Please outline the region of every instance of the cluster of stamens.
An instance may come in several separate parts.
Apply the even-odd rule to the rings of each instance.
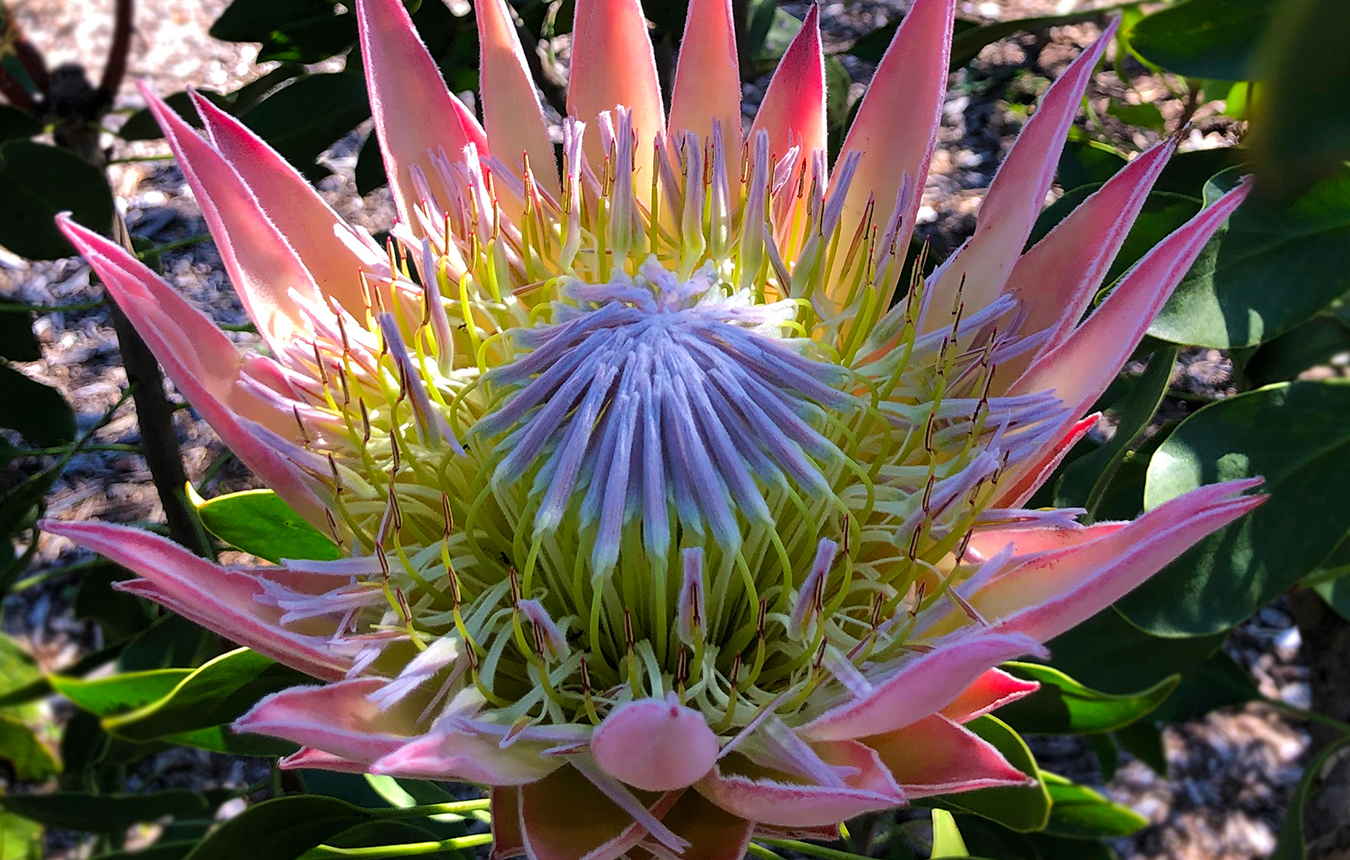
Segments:
[[[770,153],[763,133],[749,141],[732,171],[721,135],[656,140],[649,171],[635,169],[635,135],[623,109],[598,124],[606,156],[595,170],[582,155],[582,125],[566,123],[561,199],[553,199],[524,164],[524,180],[469,147],[460,158],[434,157],[435,176],[414,169],[419,224],[401,225],[389,247],[390,280],[367,282],[364,319],[338,306],[310,311],[311,331],[287,356],[308,403],[295,411],[303,445],[275,439],[303,469],[326,504],[333,537],[352,558],[304,565],[333,574],[334,589],[319,597],[273,590],[290,621],[340,611],[343,640],[365,650],[357,669],[398,674],[384,705],[415,695],[422,719],[432,720],[466,689],[497,725],[596,723],[623,701],[674,693],[724,735],[773,718],[797,723],[841,691],[865,692],[871,678],[918,649],[932,617],[957,612],[965,623],[984,623],[953,586],[995,572],[965,558],[972,529],[1012,515],[990,507],[1006,467],[1037,448],[1063,415],[1051,396],[990,397],[996,365],[1035,345],[1017,332],[1016,305],[1006,297],[967,317],[962,304],[932,309],[921,276],[892,307],[906,253],[896,245],[910,189],[904,189],[884,224],[875,200],[847,236],[839,225],[855,159],[844,159],[826,189],[824,153]]]

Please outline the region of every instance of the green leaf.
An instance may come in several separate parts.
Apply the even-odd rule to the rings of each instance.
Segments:
[[[1248,673],[1225,652],[1217,651],[1199,669],[1187,675],[1173,693],[1151,716],[1154,722],[1175,723],[1196,719],[1215,709],[1241,704],[1261,698],[1259,691]]]
[[[1107,113],[1130,125],[1161,132],[1165,130],[1166,122],[1160,109],[1154,103],[1132,104],[1113,100],[1108,104]]]
[[[1148,330],[1152,336],[1177,343],[1220,348],[1252,346],[1271,339],[1309,318],[1350,289],[1350,168],[1344,168],[1287,207],[1276,207],[1256,199],[1248,200],[1234,213],[1225,229],[1213,238]],[[1205,186],[1205,199],[1210,202],[1235,185],[1240,170],[1224,171]]]
[[[317,795],[300,795],[277,798],[255,805],[227,821],[205,839],[188,855],[187,860],[293,860],[312,848],[343,832],[373,819],[372,812],[336,799]]]
[[[257,57],[258,63],[278,61],[308,64],[317,63],[343,52],[356,43],[358,37],[357,26],[354,15],[348,14],[334,15],[330,14],[279,29],[272,33],[264,43]]]
[[[117,130],[118,136],[127,141],[157,140],[163,138],[164,134],[151,110],[147,107],[132,114]],[[163,99],[170,108],[194,128],[202,129],[202,123],[188,93],[184,91],[169,95]],[[222,109],[229,110],[231,99],[215,91],[198,88],[197,93]]]
[[[1172,693],[1180,681],[1180,675],[1171,675],[1148,689],[1129,695],[1109,694],[1086,687],[1052,667],[1030,663],[1013,662],[1005,664],[1003,668],[1018,677],[1039,682],[1042,688],[1029,696],[1000,708],[999,716],[1020,733],[1053,734],[1079,734],[1109,732],[1129,724],[1153,711]]]
[[[1052,655],[1051,665],[1084,684],[1106,692],[1124,695],[1159,684],[1170,675],[1192,671],[1202,665],[1221,645],[1226,637],[1225,633],[1197,637],[1167,638],[1150,635],[1132,624],[1113,608],[1108,608],[1082,624],[1052,640],[1047,645]]]
[[[37,668],[33,659],[20,644],[8,635],[0,633],[0,694],[5,694],[22,689],[42,679],[42,672]]]
[[[1350,738],[1343,738],[1324,749],[1309,763],[1289,804],[1276,847],[1268,860],[1305,860],[1308,856],[1308,848],[1304,834],[1304,810],[1314,792],[1314,788],[1323,776],[1323,770],[1333,758],[1344,756],[1350,747]]]
[[[1233,627],[1315,568],[1350,529],[1350,506],[1345,505],[1341,490],[1350,480],[1350,426],[1344,418],[1350,413],[1350,380],[1280,384],[1208,405],[1185,420],[1152,457],[1144,501],[1149,510],[1198,486],[1261,475],[1270,500],[1249,515],[1209,536],[1116,605],[1136,625],[1160,635],[1182,636],[1212,633]]]
[[[0,860],[31,860],[42,857],[42,827],[35,822],[7,813],[0,813]]]
[[[26,111],[9,104],[0,104],[0,141],[21,138],[29,138],[41,134],[43,130],[41,123]]]
[[[30,310],[19,310],[20,303],[13,299],[0,297],[0,358],[12,361],[37,361],[43,356],[33,328],[34,316]]]
[[[184,676],[168,694],[137,709],[105,718],[103,727],[111,733],[130,740],[145,741],[196,730],[218,727],[239,717],[264,696],[289,686],[306,683],[306,677],[245,647],[216,658]]]
[[[295,79],[258,103],[242,117],[243,121],[291,163],[313,178],[316,172],[315,158],[371,115],[364,81],[360,74],[344,73],[314,74]]]
[[[147,848],[130,851],[119,851],[96,855],[90,860],[182,860],[197,844],[196,840],[178,840],[170,842],[162,842]]]
[[[159,700],[168,695],[180,682],[192,673],[187,669],[163,669],[139,672],[130,672],[90,681],[56,675],[47,676],[56,690],[80,708],[101,717],[105,717],[133,710]]]
[[[0,364],[0,427],[15,430],[31,442],[43,446],[60,446],[72,442],[77,431],[73,410],[56,389],[33,380],[7,364]]]
[[[292,754],[299,749],[298,745],[290,742],[260,735],[235,733],[229,725],[217,725],[163,736],[159,740],[167,744],[191,747],[231,755],[268,758],[276,758]]]
[[[0,758],[9,762],[19,781],[40,781],[61,772],[59,766],[45,746],[39,741],[30,729],[19,720],[0,714]]]
[[[234,0],[214,22],[209,31],[212,38],[224,41],[247,42],[264,42],[276,31],[318,18],[333,16],[333,6],[325,0]]]
[[[1154,353],[1144,371],[1111,411],[1115,413],[1116,427],[1114,435],[1093,452],[1077,459],[1067,467],[1055,490],[1055,507],[1085,507],[1089,521],[1094,520],[1118,471],[1135,444],[1146,430],[1167,392],[1177,350],[1173,347],[1160,349]]]
[[[0,199],[5,203],[0,209],[0,244],[17,254],[32,259],[57,259],[73,255],[73,248],[55,226],[54,218],[59,212],[70,211],[75,222],[103,233],[111,227],[114,214],[113,197],[106,178],[102,171],[67,150],[26,140],[11,140],[0,145]]]
[[[1148,824],[1147,819],[1130,809],[1107,799],[1097,792],[1057,775],[1042,771],[1042,777],[1049,791],[1052,803],[1050,819],[1045,832],[1052,835],[1085,839],[1121,838],[1133,834]]]
[[[1080,140],[1070,139],[1061,154],[1057,167],[1057,180],[1067,193],[1085,185],[1092,185],[1094,191],[1128,162],[1116,149],[1106,144],[1088,139]],[[1088,195],[1082,194],[1075,197],[1077,203]],[[1065,216],[1069,210],[1064,208]]]
[[[191,791],[175,789],[141,794],[93,794],[82,792],[63,792],[41,795],[6,795],[0,798],[0,806],[11,812],[48,826],[93,833],[110,833],[124,829],[133,824],[152,821],[166,816],[183,817],[201,816],[209,812],[211,806],[204,795]]]
[[[1329,364],[1334,357],[1350,352],[1350,325],[1334,315],[1319,315],[1257,348],[1243,365],[1243,370],[1252,385],[1259,386],[1291,380],[1312,367]]]
[[[250,490],[205,500],[193,494],[192,498],[204,526],[213,535],[236,548],[272,562],[279,562],[283,559],[333,560],[340,557],[340,550],[332,541],[308,523],[271,490]]]
[[[1042,830],[1050,818],[1050,797],[1045,785],[1040,780],[1040,772],[1030,751],[1019,735],[1005,723],[994,717],[985,715],[967,723],[965,727],[992,745],[1014,766],[1036,781],[1035,785],[983,789],[945,796],[928,802],[938,807],[969,812],[989,819],[1018,833]]]
[[[1350,538],[1342,540],[1335,550],[1325,559],[1304,580],[1305,587],[1312,587],[1330,607],[1343,617],[1350,621]]]
[[[1121,748],[1142,762],[1160,776],[1167,776],[1169,768],[1162,736],[1158,724],[1148,720],[1140,720],[1116,732],[1114,736]]]
[[[1276,199],[1293,200],[1322,178],[1336,171],[1350,156],[1350,111],[1330,108],[1350,89],[1350,53],[1344,49],[1350,42],[1350,19],[1343,0],[1288,0],[1280,5],[1258,59],[1262,78],[1268,81],[1260,98],[1256,100],[1250,142],[1262,191]]]
[[[932,809],[931,813],[933,836],[931,858],[947,858],[967,856],[968,851],[955,821],[951,813],[941,809]]]
[[[1169,71],[1189,77],[1237,81],[1252,80],[1257,52],[1275,8],[1276,0],[1186,0],[1149,15],[1134,25],[1129,34],[1131,47],[1145,59]]]

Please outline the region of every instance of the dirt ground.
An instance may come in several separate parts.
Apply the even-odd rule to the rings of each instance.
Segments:
[[[1252,706],[1165,730],[1169,774],[1161,777],[1127,756],[1105,793],[1147,815],[1152,825],[1116,846],[1122,857],[1190,860],[1254,860],[1270,854],[1308,742],[1302,724],[1274,709]],[[1097,34],[1091,24],[1057,29],[1048,38],[1018,37],[987,47],[973,67],[953,75],[940,143],[924,194],[921,229],[939,252],[953,249],[972,229],[980,198],[1026,114],[1008,99],[1031,82],[1019,73],[1029,66],[1048,72],[1059,70]],[[142,79],[166,94],[189,84],[229,90],[266,70],[253,64],[257,47],[216,42],[205,33],[228,0],[141,0],[128,83],[117,102],[128,111],[143,105],[129,82]],[[76,407],[82,427],[91,426],[116,403],[126,383],[106,309],[49,313],[37,322],[46,357],[23,368],[33,377],[58,387]],[[99,645],[94,628],[74,618],[70,605],[72,580],[59,567],[77,558],[63,541],[44,537],[29,586],[4,601],[4,630],[28,642],[46,667],[59,668]],[[97,449],[76,457],[51,494],[49,516],[133,523],[163,517],[146,469],[137,453]],[[111,168],[120,205],[133,232],[162,244],[200,235],[205,228],[180,173],[167,162],[130,160]],[[110,37],[112,0],[28,0],[11,4],[28,32],[54,63],[77,62],[98,68]],[[1298,661],[1298,633],[1287,610],[1278,604],[1264,609],[1235,635],[1230,651],[1256,674],[1264,695],[1298,706],[1307,705],[1306,671]],[[91,300],[87,266],[78,260],[31,264],[0,251],[0,294],[28,302],[59,306]],[[209,241],[164,256],[168,278],[223,325],[246,321]],[[207,495],[248,487],[251,478],[228,456],[211,430],[185,408],[175,418],[190,479]],[[145,786],[238,786],[256,779],[254,764],[184,749],[153,760],[136,778]],[[322,192],[347,218],[376,230],[387,225],[393,214],[386,190],[359,198],[351,175],[364,129],[329,153],[335,175],[323,181]],[[908,2],[865,1],[823,5],[827,48],[838,49],[901,12]],[[1157,104],[1173,122],[1183,111],[1175,83],[1141,75],[1125,83],[1112,72],[1101,72],[1093,86],[1093,106],[1104,109],[1106,97]],[[1007,0],[961,4],[961,16],[984,21],[1068,11],[1093,5],[1072,0]],[[1039,741],[1037,752],[1047,768],[1089,782],[1100,779],[1082,742]],[[1202,351],[1186,355],[1178,371],[1182,388],[1223,392],[1229,368],[1221,353]],[[1203,110],[1183,149],[1230,144],[1235,130]],[[140,442],[131,407],[123,407],[97,435],[99,445],[126,446]],[[115,160],[163,155],[163,145],[112,143]],[[1149,144],[1148,138],[1108,119],[1106,131],[1131,148]],[[849,58],[848,68],[859,89],[872,69]],[[73,841],[53,843],[53,856],[79,856]],[[747,101],[758,102],[765,80],[747,84]]]

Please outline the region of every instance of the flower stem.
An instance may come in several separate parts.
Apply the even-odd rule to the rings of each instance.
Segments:
[[[489,844],[492,840],[491,833],[485,833],[434,841],[366,847],[344,848],[322,845],[309,851],[303,855],[302,860],[327,860],[327,858],[386,858],[409,857],[474,847]]]
[[[486,798],[472,800],[448,802],[377,810],[371,810],[375,816],[381,818],[391,818],[420,817],[453,814],[460,815],[480,811],[488,810],[490,806],[490,800]]]

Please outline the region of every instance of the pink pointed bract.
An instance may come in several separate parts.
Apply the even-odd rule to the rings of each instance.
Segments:
[[[558,165],[506,4],[480,0],[484,127],[448,92],[399,0],[356,2],[376,128],[400,215],[390,250],[344,224],[290,166],[240,124],[200,99],[204,136],[147,93],[271,356],[243,352],[123,249],[63,218],[60,224],[146,338],[182,392],[250,467],[343,550],[340,560],[222,568],[150,534],[112,525],[52,522],[47,527],[142,574],[126,587],[317,679],[263,700],[235,726],[302,744],[283,764],[482,783],[491,787],[497,858],[740,857],[753,834],[827,836],[843,819],[928,796],[1028,781],[966,724],[1037,688],[997,669],[1108,606],[1202,537],[1259,505],[1246,481],[1203,488],[1127,522],[1079,526],[1075,512],[1020,508],[1097,416],[1084,417],[1207,240],[1248,191],[1244,184],[1165,239],[1079,324],[1173,145],[1145,152],[1024,254],[1064,140],[1111,30],[1050,88],[993,183],[972,239],[927,280],[898,284],[942,108],[954,0],[916,0],[879,68],[835,165],[825,157],[825,82],[815,8],[790,47],[744,140],[730,8],[726,0],[693,1],[667,120],[638,0],[578,0],[562,161]]]

